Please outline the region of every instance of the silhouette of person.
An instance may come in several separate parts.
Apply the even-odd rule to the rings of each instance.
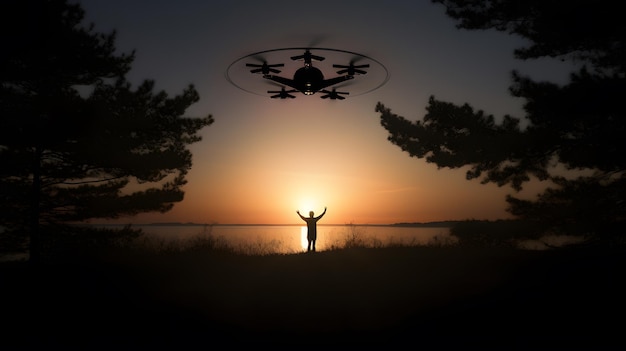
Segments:
[[[317,235],[316,225],[317,221],[323,217],[326,212],[326,208],[325,206],[323,213],[317,217],[314,217],[314,212],[312,211],[309,212],[309,217],[305,217],[300,214],[299,210],[296,211],[299,216],[307,223],[307,238],[308,242],[307,251],[316,251],[315,246]]]

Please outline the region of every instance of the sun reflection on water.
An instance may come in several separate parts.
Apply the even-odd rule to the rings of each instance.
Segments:
[[[302,226],[300,229],[301,235],[301,246],[303,250],[306,250],[308,245],[307,234],[307,228],[306,226]]]

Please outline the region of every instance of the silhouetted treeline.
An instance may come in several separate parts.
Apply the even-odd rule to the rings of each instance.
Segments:
[[[28,245],[32,262],[39,259],[43,241],[42,235],[53,235],[63,224],[98,218],[111,218],[153,211],[166,212],[183,199],[187,173],[192,165],[192,156],[188,146],[201,140],[200,129],[213,123],[213,117],[193,118],[184,116],[186,109],[200,99],[192,84],[179,95],[171,97],[164,91],[154,92],[155,82],[148,79],[134,88],[126,78],[134,58],[134,53],[120,53],[115,46],[116,33],[103,34],[95,32],[93,26],[83,22],[86,14],[79,4],[62,0],[10,0],[0,2],[0,40],[3,44],[0,62],[0,221],[4,235],[21,236]]]
[[[510,95],[524,100],[522,117],[504,115],[499,119],[466,103],[459,105],[429,97],[426,115],[420,120],[412,121],[392,113],[391,109],[379,102],[375,110],[381,114],[381,124],[389,133],[388,140],[409,154],[435,164],[438,168],[467,169],[466,179],[510,187],[517,193],[531,180],[545,181],[547,189],[533,200],[518,198],[510,194],[506,198],[509,213],[532,224],[532,230],[541,227],[545,232],[594,237],[615,242],[615,236],[623,236],[623,222],[626,217],[626,135],[626,112],[623,101],[626,91],[626,23],[623,19],[621,5],[616,2],[593,3],[581,0],[563,2],[547,1],[524,2],[522,6],[515,0],[481,2],[460,0],[433,0],[445,7],[446,14],[455,20],[459,29],[480,30],[491,29],[521,36],[526,44],[512,52],[520,60],[550,58],[574,63],[575,68],[566,84],[538,81],[513,71]]]

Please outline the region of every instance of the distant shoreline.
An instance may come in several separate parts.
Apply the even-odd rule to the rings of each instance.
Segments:
[[[302,226],[302,224],[223,224],[217,223],[209,224],[211,223],[177,222],[155,222],[151,223],[90,223],[86,225],[103,226],[124,226],[128,225],[133,226]],[[318,224],[318,226],[360,226],[393,227],[450,227],[459,222],[460,221],[437,221],[433,222],[413,222],[386,224]]]

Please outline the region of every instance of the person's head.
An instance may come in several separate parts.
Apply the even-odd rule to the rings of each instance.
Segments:
[[[314,217],[314,211],[310,211],[309,214],[310,217]]]

